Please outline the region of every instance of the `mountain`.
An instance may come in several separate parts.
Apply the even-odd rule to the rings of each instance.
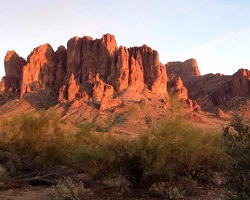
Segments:
[[[239,110],[243,113],[247,114],[249,110],[250,81],[250,71],[247,69],[239,69],[237,72],[230,76],[221,74],[208,74],[201,76],[198,67],[198,65],[195,59],[190,59],[184,62],[170,62],[165,65],[167,70],[169,81],[173,80],[177,77],[180,77],[188,91],[189,98],[196,100],[203,110],[213,112],[217,107],[226,111],[233,110]]]
[[[86,36],[82,38],[76,37],[70,39],[67,43],[67,49],[61,45],[55,52],[49,43],[42,45],[34,49],[28,57],[26,61],[20,57],[13,51],[8,52],[5,58],[5,67],[6,75],[1,82],[1,91],[7,90],[20,93],[20,98],[24,97],[26,93],[42,89],[49,90],[58,95],[58,101],[66,100],[83,99],[89,101],[98,106],[107,108],[104,102],[111,100],[115,94],[119,94],[128,88],[140,93],[145,87],[157,95],[163,97],[167,94],[166,88],[167,82],[166,68],[159,61],[158,52],[145,45],[139,47],[127,48],[122,46],[118,47],[114,36],[106,33],[101,39],[94,39]]]
[[[123,107],[129,108],[130,104],[142,105],[146,104],[148,108],[143,115],[155,118],[159,115],[169,115],[164,111],[171,109],[171,101],[168,99],[175,95],[190,112],[195,111],[199,113],[203,110],[214,113],[218,116],[224,116],[223,112],[236,111],[248,115],[249,111],[250,77],[250,71],[246,69],[241,69],[230,77],[220,74],[213,74],[201,75],[196,60],[192,58],[183,62],[170,62],[164,65],[159,60],[159,53],[146,45],[128,48],[122,46],[118,47],[114,35],[106,34],[99,39],[94,39],[88,36],[71,38],[67,43],[67,47],[59,46],[55,52],[49,43],[34,48],[26,60],[18,55],[15,51],[8,51],[4,60],[5,74],[0,83],[0,115],[6,114],[10,111],[22,112],[31,109],[48,109],[53,107],[63,116],[70,116],[75,120],[85,120],[90,118],[97,119],[101,111],[115,112],[120,113],[125,112]],[[87,113],[96,113],[91,115]],[[145,120],[143,122],[146,128]]]

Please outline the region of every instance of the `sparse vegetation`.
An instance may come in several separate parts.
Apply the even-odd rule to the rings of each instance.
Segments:
[[[244,123],[242,118],[237,115],[235,115],[230,125],[224,128],[223,137],[224,141],[224,145],[225,151],[231,158],[226,175],[227,175],[227,184],[231,190],[232,188],[239,193],[238,197],[233,199],[250,200],[250,127]]]
[[[159,183],[154,183],[149,189],[150,192],[152,196],[154,196],[166,199],[182,199],[186,196],[186,192],[185,189],[174,186],[166,182],[161,182]]]
[[[208,182],[211,173],[215,171],[223,169],[224,160],[228,158],[227,154],[233,153],[236,144],[227,146],[226,153],[222,148],[222,141],[220,135],[216,132],[210,132],[194,127],[185,121],[174,117],[162,120],[156,124],[152,124],[150,131],[141,134],[137,137],[128,137],[105,132],[97,132],[96,125],[92,122],[86,122],[77,127],[65,129],[65,124],[56,116],[44,112],[26,114],[14,117],[11,119],[2,121],[1,132],[1,150],[28,157],[30,162],[37,166],[62,165],[82,170],[91,174],[96,178],[114,178],[120,176],[125,177],[132,187],[138,188],[142,187],[150,189],[150,195],[157,196],[164,198],[181,198],[186,195],[195,194],[197,190],[197,183],[207,177]],[[69,187],[73,190],[75,187],[82,190],[80,185],[74,186],[72,182],[67,185],[62,181],[58,183],[58,188]],[[225,129],[224,140],[231,144],[232,142]],[[240,155],[244,154],[246,149],[240,147]],[[120,196],[124,196],[123,191],[125,187],[122,187]],[[239,167],[243,167],[240,161],[237,160]],[[54,188],[54,195],[60,195],[55,191],[58,189]],[[239,126],[244,130],[249,130],[244,126]],[[67,196],[67,192],[63,195]]]
[[[78,183],[74,183],[70,178],[66,178],[65,180],[58,180],[56,185],[48,189],[48,199],[51,200],[76,200],[87,199],[86,196],[88,196],[92,194],[90,190],[85,188],[82,182]]]
[[[139,187],[161,181],[167,181],[172,183],[176,183],[183,177],[190,177],[190,180],[199,180],[201,174],[208,176],[211,171],[220,169],[220,165],[224,154],[221,148],[221,144],[219,135],[215,133],[208,133],[202,130],[195,128],[183,121],[167,120],[153,127],[149,133],[146,133],[137,138],[119,138],[110,134],[96,134],[82,135],[85,142],[88,146],[81,146],[81,150],[78,155],[85,164],[90,172],[100,176],[112,176],[120,174],[124,175],[133,186]]]
[[[23,157],[25,156],[28,163],[32,163],[37,166],[61,164],[66,165],[71,165],[73,157],[72,153],[73,153],[75,148],[76,142],[76,138],[73,133],[69,133],[66,128],[56,115],[53,115],[52,113],[39,112],[35,113],[22,114],[7,120],[2,121],[1,126],[1,150],[8,151]],[[23,171],[27,169],[22,168]]]

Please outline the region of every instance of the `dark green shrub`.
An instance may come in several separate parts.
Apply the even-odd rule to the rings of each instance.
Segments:
[[[110,176],[117,171],[116,167],[116,163],[118,159],[116,156],[116,144],[118,139],[111,134],[100,133],[90,132],[85,132],[81,129],[77,135],[77,148],[75,152],[77,159],[76,161],[78,164],[83,166],[84,170],[98,177]]]
[[[142,184],[145,177],[144,176],[144,169],[145,165],[143,159],[140,155],[132,154],[126,152],[122,155],[120,155],[120,163],[121,171],[125,177],[132,185],[136,187],[140,187]]]
[[[246,125],[241,117],[234,115],[232,121],[229,126],[225,127],[223,130],[223,138],[225,151],[231,158],[228,168],[227,174],[227,178],[228,186],[233,189],[239,192],[239,199],[250,199],[250,127]]]

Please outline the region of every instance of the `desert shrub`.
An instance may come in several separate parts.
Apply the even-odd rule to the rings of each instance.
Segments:
[[[144,109],[146,105],[146,103],[145,99],[141,99],[138,103],[139,107],[142,109]]]
[[[1,148],[7,151],[15,153],[22,156],[26,156],[30,158],[30,161],[34,161],[41,164],[70,164],[72,157],[72,153],[74,149],[75,141],[75,135],[65,131],[65,127],[58,117],[52,113],[40,112],[35,113],[30,113],[22,114],[6,120],[2,121],[1,126]]]
[[[112,125],[112,123],[99,123],[97,124],[96,125],[96,132],[104,132],[102,133],[106,132],[110,132]]]
[[[115,188],[112,194],[113,198],[117,200],[121,199],[120,200],[126,199],[125,198],[125,196],[128,195],[128,194],[130,191],[129,185],[125,183],[120,183],[122,184],[117,183]]]
[[[175,119],[176,120],[185,118],[188,114],[189,112],[185,105],[184,103],[183,105],[182,99],[179,98],[178,94],[173,94],[171,92],[167,98],[167,102],[169,102],[171,107],[170,108],[170,117]]]
[[[94,122],[90,121],[92,122],[89,122],[87,121],[79,125],[80,131],[82,133],[91,133],[94,129],[95,131],[95,126]]]
[[[143,158],[139,154],[137,155],[133,140],[128,137],[122,137],[117,135],[101,133],[96,133],[92,132],[88,133],[84,133],[81,129],[78,134],[78,141],[79,141],[77,153],[78,159],[78,163],[84,166],[84,169],[97,177],[102,178],[107,176],[110,177],[116,176],[122,174],[129,180],[132,185],[136,186],[140,186],[142,182],[144,173],[144,168]]]
[[[77,135],[77,148],[75,152],[76,156],[76,162],[77,162],[79,166],[83,166],[84,170],[94,175],[94,176],[101,177],[112,175],[115,170],[116,172],[115,166],[116,156],[115,147],[117,143],[117,138],[110,134],[91,132],[83,132],[85,131],[80,129],[78,134]]]
[[[2,181],[6,181],[8,177],[8,174],[6,168],[1,165],[0,166],[0,183]]]
[[[234,115],[232,121],[228,126],[223,129],[223,138],[225,151],[231,158],[228,168],[227,174],[227,178],[228,186],[232,189],[236,190],[239,194],[239,199],[250,199],[250,127],[244,123],[242,118],[236,115]]]
[[[65,180],[58,180],[56,186],[53,186],[48,189],[48,199],[51,200],[79,200],[83,199],[92,194],[90,190],[85,188],[82,182],[78,183],[74,183],[70,178],[66,178]]]
[[[150,186],[149,191],[152,197],[153,196],[154,196],[166,199],[182,199],[186,196],[186,192],[185,189],[174,186],[166,182],[160,182],[158,183],[153,183],[151,187]]]
[[[122,173],[125,177],[132,185],[136,187],[140,187],[142,185],[144,178],[145,175],[144,174],[145,168],[144,170],[145,165],[143,159],[144,158],[139,155],[135,154],[131,154],[126,151],[124,151],[126,152],[121,154],[119,159],[120,168]]]
[[[79,147],[78,155],[87,170],[92,173],[104,176],[123,174],[132,185],[138,187],[160,181],[178,181],[180,177],[189,177],[194,180],[199,179],[201,174],[206,174],[214,170],[219,170],[221,160],[224,156],[221,145],[219,134],[215,133],[210,133],[194,127],[182,120],[168,119],[152,127],[151,131],[147,133],[143,133],[137,137],[120,137],[110,134],[95,134],[91,133],[87,134],[80,134],[83,141]]]
[[[142,136],[138,140],[138,148],[146,162],[146,170],[160,177],[165,176],[176,178],[180,176],[190,176],[194,179],[198,179],[201,173],[208,173],[209,171],[219,167],[219,161],[222,154],[220,139],[216,133],[209,133],[203,130],[194,127],[182,120],[169,119],[152,128],[151,132]]]

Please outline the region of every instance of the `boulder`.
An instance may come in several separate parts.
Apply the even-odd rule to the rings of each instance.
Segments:
[[[216,117],[221,118],[224,116],[224,112],[222,111],[223,110],[217,107],[214,109],[214,114],[215,112]]]

